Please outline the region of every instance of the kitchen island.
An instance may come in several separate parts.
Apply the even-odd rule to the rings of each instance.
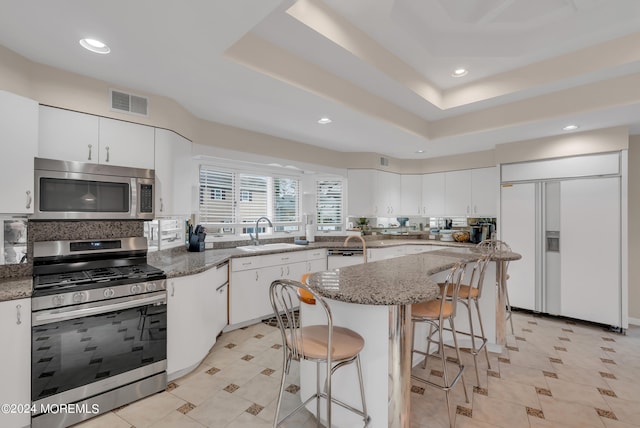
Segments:
[[[409,427],[412,355],[411,350],[411,304],[435,298],[438,293],[437,281],[443,279],[449,269],[461,260],[474,261],[481,254],[468,248],[453,248],[442,251],[436,251],[315,273],[309,277],[309,286],[327,300],[332,311],[335,325],[345,326],[358,332],[365,340],[365,347],[361,353],[367,405],[371,418],[370,427]],[[343,368],[334,379],[333,390],[340,399],[357,407],[357,381],[355,368]],[[300,367],[301,397],[303,401],[315,392],[315,363],[302,361]],[[334,405],[333,420],[335,427],[354,427],[362,424],[358,417]],[[325,322],[318,308],[304,304],[301,310],[302,325]]]

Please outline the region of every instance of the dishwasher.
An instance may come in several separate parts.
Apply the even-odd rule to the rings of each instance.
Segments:
[[[364,263],[364,253],[362,247],[355,247],[351,248],[347,247],[341,247],[337,248],[329,248],[327,252],[328,270]]]

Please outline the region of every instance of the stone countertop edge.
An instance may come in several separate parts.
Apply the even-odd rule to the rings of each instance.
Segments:
[[[207,250],[203,252],[189,252],[182,248],[177,248],[148,253],[148,263],[165,271],[167,278],[172,278],[191,275],[203,272],[228,261],[232,258],[248,257],[294,251],[313,250],[311,249],[341,247],[343,242],[319,242],[306,245],[301,245],[297,248],[263,251],[259,253],[250,253],[232,248]],[[31,297],[33,289],[32,277],[23,277],[21,278],[10,278],[0,279],[0,302]],[[375,241],[366,244],[368,248],[382,248],[400,245],[432,245],[450,247],[470,247],[474,244],[451,242],[445,242],[430,240],[412,240],[393,239],[385,241]],[[349,247],[357,246],[356,241],[351,241]]]
[[[32,294],[32,285],[33,281],[31,277],[27,277],[25,278],[8,278],[0,280],[0,302],[20,299],[25,298],[30,298]]]

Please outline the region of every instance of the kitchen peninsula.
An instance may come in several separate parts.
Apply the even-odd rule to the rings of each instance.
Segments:
[[[312,274],[308,280],[310,287],[327,299],[332,311],[334,324],[349,327],[363,336],[366,344],[361,354],[367,404],[371,418],[370,427],[409,427],[412,355],[411,350],[411,323],[410,304],[435,298],[438,292],[437,281],[443,279],[449,269],[458,261],[475,261],[480,253],[471,248],[450,248],[373,263],[353,266]],[[353,377],[355,373],[345,372],[334,380],[334,390],[342,394],[339,398],[349,404],[358,405],[349,399],[359,396],[355,390],[351,391],[357,383]],[[315,364],[303,360],[300,367],[301,397],[303,401],[315,391]],[[335,425],[339,427],[360,426],[356,416],[335,405],[333,414]],[[315,307],[306,305],[301,308],[303,325],[322,322],[321,314]]]

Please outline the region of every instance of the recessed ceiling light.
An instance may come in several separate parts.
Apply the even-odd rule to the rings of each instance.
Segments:
[[[467,75],[468,74],[468,70],[464,68],[457,68],[452,72],[452,76],[455,77],[462,77]]]
[[[323,117],[318,120],[319,125],[320,124],[328,124],[332,122],[333,121],[329,118],[327,117]]]
[[[86,49],[92,52],[100,54],[107,54],[110,52],[110,48],[102,42],[94,39],[86,38],[79,41],[80,45]]]
[[[420,149],[422,150],[418,150],[414,153],[423,153],[426,151],[424,150]]]
[[[567,125],[562,128],[565,131],[571,131],[575,130],[579,128],[579,126],[574,124],[569,124],[571,125]]]

